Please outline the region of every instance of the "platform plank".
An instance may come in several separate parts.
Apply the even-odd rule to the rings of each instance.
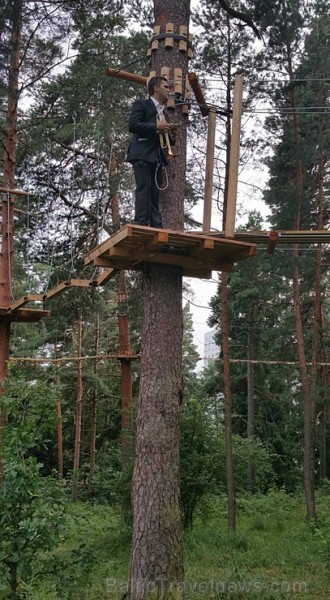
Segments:
[[[13,311],[9,309],[4,308],[0,308],[0,317],[4,318],[9,321],[16,322],[37,322],[42,319],[50,316],[51,312],[50,310],[29,309],[25,308],[19,308]]]

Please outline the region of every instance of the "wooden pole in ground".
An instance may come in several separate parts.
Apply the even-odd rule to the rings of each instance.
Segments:
[[[209,232],[211,228],[212,202],[213,186],[214,162],[215,137],[216,125],[216,109],[213,105],[210,109],[208,119],[208,131],[207,140],[206,161],[205,180],[204,195],[204,201],[203,224],[203,231]]]
[[[236,210],[237,188],[240,144],[241,122],[243,89],[243,75],[235,75],[235,82],[234,93],[233,114],[232,129],[230,153],[229,178],[227,207],[225,229],[225,237],[234,237]]]

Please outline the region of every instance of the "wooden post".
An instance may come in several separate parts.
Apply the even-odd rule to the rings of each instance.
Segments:
[[[235,220],[236,212],[237,187],[239,158],[240,140],[241,120],[242,106],[243,84],[243,75],[236,75],[235,80],[234,95],[233,112],[232,131],[230,153],[229,178],[228,191],[227,211],[226,215],[225,232],[225,237],[234,237]]]
[[[216,109],[213,105],[210,109],[208,119],[208,131],[207,140],[206,161],[205,180],[204,195],[204,201],[203,224],[203,231],[210,231],[211,227],[212,200],[213,186],[214,160],[215,137],[216,123]]]

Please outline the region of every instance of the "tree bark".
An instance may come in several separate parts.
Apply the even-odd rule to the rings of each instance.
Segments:
[[[8,76],[8,88],[7,121],[5,127],[5,135],[3,145],[3,187],[14,189],[17,148],[17,121],[18,99],[19,95],[18,86],[22,21],[22,0],[14,0],[12,4],[12,27],[10,43],[10,60]],[[13,240],[14,230],[14,205],[13,198],[8,194],[3,194],[2,209],[2,238],[0,260],[0,307],[9,307],[12,299]],[[10,321],[0,316],[0,395],[2,391],[2,386],[7,373],[7,362],[9,358],[10,344]],[[1,458],[3,438],[2,430],[6,423],[6,414],[1,411],[0,418],[0,486],[2,480],[3,466]]]
[[[247,355],[248,360],[247,367],[247,439],[253,440],[255,435],[255,412],[254,389],[254,365],[252,361],[254,357],[253,348],[253,329],[252,320],[248,324],[248,332]],[[249,458],[247,468],[247,489],[250,493],[254,490],[255,480],[254,466],[252,458]]]
[[[144,276],[143,289],[144,323],[142,345],[140,390],[139,394],[136,439],[136,460],[134,472],[132,493],[134,526],[131,573],[131,600],[142,600],[151,597],[150,591],[166,589],[169,593],[168,598],[176,598],[176,584],[182,584],[183,572],[179,495],[179,401],[181,394],[182,329],[181,298],[182,282],[181,269],[161,266],[148,266]]]
[[[82,354],[82,315],[81,313],[78,325],[77,355],[78,356],[77,367],[77,394],[76,399],[75,422],[75,434],[74,457],[73,469],[72,486],[72,500],[77,502],[78,496],[78,482],[80,462],[81,442],[82,412],[82,406],[83,386],[82,373],[83,373],[81,356]]]
[[[221,273],[221,294],[222,304],[221,321],[223,353],[224,383],[224,392],[225,402],[224,406],[225,418],[226,463],[227,505],[227,522],[229,531],[235,531],[236,527],[235,486],[234,479],[234,467],[232,437],[232,404],[230,374],[230,351],[229,326],[228,277],[226,273]],[[223,231],[225,231],[226,225],[229,182],[230,157],[231,135],[231,123],[229,115],[226,122],[226,158],[225,181],[223,212]],[[230,23],[229,17],[227,16],[228,47],[226,79],[227,77],[227,84],[226,99],[228,115],[231,107],[231,46]]]
[[[304,449],[303,470],[305,499],[306,503],[307,519],[316,519],[314,478],[314,401],[308,376],[303,329],[299,279],[300,279],[299,268],[299,251],[298,247],[295,243],[292,247],[292,288],[298,357],[299,363],[304,405]],[[293,225],[296,230],[300,229],[301,210],[303,195],[303,164],[301,154],[301,148],[299,118],[297,112],[297,105],[296,94],[292,90],[290,99],[293,112],[293,127],[295,154],[295,171],[296,201],[294,221]],[[288,71],[291,79],[293,79],[292,50],[289,40],[291,36],[287,35],[286,51],[287,55]]]
[[[57,441],[58,463],[58,475],[59,479],[63,478],[64,469],[63,452],[63,431],[62,412],[61,399],[59,391],[59,387],[60,379],[58,371],[56,374],[57,403],[56,401],[57,425]]]
[[[221,273],[221,280],[222,316],[222,330],[224,378],[225,414],[225,430],[226,452],[227,495],[227,507],[228,529],[235,532],[236,526],[235,488],[234,481],[234,470],[233,449],[232,436],[233,438],[232,427],[232,402],[230,381],[229,342],[229,322],[228,299],[228,278],[226,273]]]
[[[182,353],[183,331],[182,304],[182,268],[157,265],[144,265],[142,292],[144,308],[140,383],[136,430],[136,458],[132,485],[133,531],[130,592],[130,600],[144,600],[156,597],[177,600],[183,598],[183,558],[181,530],[179,482],[179,421],[182,390]],[[164,228],[183,229],[186,150],[186,117],[178,106],[175,113],[175,119],[179,124],[175,147],[176,156],[167,167],[169,184],[167,189],[161,193],[160,206]],[[165,23],[174,23],[177,32],[180,25],[189,26],[190,0],[184,0],[179,3],[174,0],[154,0],[155,22],[165,31]],[[173,48],[169,49],[162,45],[152,56],[152,69],[160,75],[161,67],[181,68],[183,84],[188,70],[187,54],[179,52],[178,43],[174,42]]]
[[[87,486],[88,486],[88,494],[91,494],[93,490],[93,482],[95,469],[96,455],[96,437],[97,415],[97,387],[98,365],[99,340],[100,334],[100,318],[98,313],[96,320],[95,333],[95,355],[93,373],[94,377],[93,388],[93,392],[91,412],[91,426],[90,449],[90,462]]]
[[[128,464],[132,456],[132,439],[133,435],[132,414],[133,399],[132,386],[132,363],[129,357],[120,360],[121,370],[121,405],[122,427],[122,457],[123,465]],[[131,353],[130,332],[127,298],[127,284],[125,271],[121,270],[117,279],[118,326],[119,334],[119,353],[128,355]],[[116,187],[112,194],[110,203],[114,227],[115,232],[120,228],[120,216],[119,199]],[[114,157],[110,165],[110,178],[115,179],[116,167],[117,163]]]

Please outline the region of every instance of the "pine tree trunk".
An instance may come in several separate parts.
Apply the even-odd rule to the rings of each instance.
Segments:
[[[228,277],[226,273],[221,273],[221,293],[222,303],[221,322],[223,354],[225,411],[225,429],[226,451],[226,473],[227,495],[227,521],[229,531],[235,531],[236,527],[235,484],[234,477],[234,468],[232,438],[232,404],[230,374],[230,364],[229,360],[230,356],[229,325]],[[226,160],[225,181],[223,215],[223,229],[225,232],[226,224],[228,194],[230,161],[231,133],[231,121],[228,115],[226,126]],[[226,102],[229,115],[232,104],[231,99],[231,50],[230,21],[227,15],[228,48],[227,67],[227,79]]]
[[[306,360],[301,307],[299,280],[299,252],[298,247],[295,243],[292,248],[293,267],[292,268],[292,288],[297,345],[297,349],[303,395],[304,403],[304,452],[303,467],[304,487],[307,515],[308,519],[316,519],[314,479],[314,400],[309,381]],[[293,112],[293,125],[295,156],[295,173],[296,201],[294,221],[294,229],[300,229],[301,210],[303,195],[303,166],[301,154],[301,146],[299,120],[297,112],[297,104],[295,92],[292,90],[290,99]],[[292,51],[289,40],[286,46],[289,76],[293,79]]]
[[[227,494],[227,505],[228,527],[229,531],[235,531],[236,527],[235,493],[234,476],[233,446],[232,439],[232,403],[230,379],[229,344],[228,293],[228,278],[226,273],[221,273],[222,319],[221,325],[223,334],[222,338],[223,348],[224,382],[225,410],[225,429],[226,451]]]
[[[82,377],[82,373],[83,373],[81,356],[82,350],[82,315],[81,313],[78,325],[78,330],[77,353],[78,358],[77,365],[77,394],[76,399],[75,422],[75,434],[74,457],[73,469],[72,488],[72,500],[77,502],[78,496],[78,483],[80,462],[81,444],[82,411],[83,382]]]
[[[330,446],[328,442],[330,421],[330,406],[327,400],[330,396],[330,385],[328,368],[325,364],[322,368],[322,378],[324,402],[323,402],[319,418],[320,420],[319,446],[320,464],[319,476],[321,481],[330,477],[330,466],[328,463],[328,449]],[[322,352],[322,361],[327,363],[328,359],[327,354],[323,345]],[[322,324],[323,322],[323,315],[322,317]]]
[[[293,289],[292,287],[297,343],[297,348],[304,402],[304,458],[303,462],[304,478],[304,486],[307,515],[309,519],[316,519],[314,485],[314,405],[309,382],[308,377],[305,352],[303,330],[301,314],[301,306],[299,288],[299,272],[297,264],[298,256],[298,248],[294,244],[293,249]]]
[[[99,340],[100,334],[100,318],[98,313],[96,321],[95,336],[95,354],[93,374],[94,376],[93,389],[93,393],[91,411],[91,427],[90,450],[90,464],[88,478],[88,494],[91,494],[93,489],[93,482],[95,469],[96,447],[96,437],[97,415],[97,387],[98,365]]]
[[[121,370],[121,402],[122,424],[122,455],[123,465],[128,464],[132,456],[132,436],[133,438],[132,415],[133,396],[132,391],[132,363],[130,358],[120,360]],[[130,329],[127,300],[127,288],[125,271],[121,271],[117,280],[118,325],[119,333],[119,354],[131,354]],[[114,227],[115,232],[120,228],[120,215],[119,200],[116,187],[111,196],[111,209]],[[115,175],[116,165],[116,161],[114,157],[110,167],[110,178]]]
[[[248,324],[248,332],[247,355],[248,360],[247,367],[247,439],[254,439],[255,433],[255,413],[254,390],[254,366],[252,362],[253,358],[253,333],[252,324],[251,320]],[[254,489],[255,482],[254,479],[254,466],[252,458],[249,458],[247,469],[247,490],[251,493]]]
[[[138,406],[136,441],[136,460],[134,472],[132,493],[134,526],[131,574],[131,600],[143,600],[150,597],[149,592],[155,589],[169,589],[173,585],[173,594],[167,598],[178,598],[175,594],[175,585],[182,582],[183,572],[179,495],[179,403],[181,392],[182,331],[182,305],[181,300],[182,282],[181,269],[161,266],[147,266],[144,275],[143,291],[144,323],[142,345],[140,388]]]
[[[57,422],[57,440],[58,462],[58,475],[59,479],[63,478],[64,467],[63,456],[63,430],[62,415],[61,398],[59,392],[59,384],[60,380],[59,375],[57,372],[56,377],[57,400],[56,404]]]
[[[314,403],[316,403],[319,377],[321,373],[324,384],[328,379],[324,381],[323,374],[324,366],[320,370],[317,364],[321,343],[323,346],[322,325],[323,321],[322,316],[322,262],[323,252],[322,245],[319,245],[316,251],[316,258],[314,282],[314,314],[313,327],[312,350],[312,390],[314,398]],[[324,190],[325,168],[324,137],[327,127],[324,115],[322,113],[317,116],[318,122],[318,139],[317,143],[318,163],[318,167],[317,180],[318,184],[317,203],[317,229],[324,229]],[[321,408],[318,446],[319,448],[319,477],[321,481],[325,477],[326,469],[326,419],[324,418],[326,414],[326,406],[324,402]],[[320,80],[317,84],[318,92],[317,96],[318,106],[326,106],[326,97],[321,87]],[[318,72],[319,79],[322,77],[322,72]],[[324,345],[321,349],[322,353],[324,352]],[[322,397],[326,397],[324,392]]]
[[[20,600],[20,596],[18,592],[19,585],[18,578],[18,567],[17,563],[11,563],[9,567],[10,589],[10,600]]]
[[[120,359],[121,369],[121,402],[122,424],[122,452],[123,464],[128,464],[132,456],[132,405],[133,401],[132,390],[132,368],[131,359],[129,357]],[[129,355],[131,351],[129,323],[127,300],[127,290],[125,272],[121,271],[118,279],[117,292],[118,314],[119,342],[119,353],[122,355]]]
[[[153,265],[144,265],[142,292],[144,313],[142,341],[141,369],[136,431],[136,458],[132,486],[133,530],[130,600],[144,600],[156,597],[177,600],[183,598],[182,582],[184,577],[180,511],[179,476],[179,428],[180,402],[182,394],[182,354],[183,332],[182,303],[182,268]],[[165,192],[161,193],[160,205],[164,227],[182,231],[185,183],[186,143],[186,118],[179,105],[176,109],[175,120],[180,124],[175,145],[175,157],[167,167],[169,184]],[[190,2],[185,0],[179,3],[175,0],[154,0],[155,22],[165,30],[166,23],[174,23],[177,32],[180,25],[189,26]],[[153,53],[151,68],[160,75],[161,67],[181,68],[184,82],[188,71],[187,54],[179,52],[178,43],[174,43],[173,49],[169,49],[160,44],[159,49]]]
[[[17,130],[18,100],[19,94],[18,87],[22,22],[22,0],[13,0],[11,8],[11,23],[12,27],[10,41],[10,61],[8,75],[8,90],[7,119],[4,128],[5,133],[3,142],[2,169],[3,167],[2,186],[13,190],[14,186],[17,148]],[[13,238],[14,230],[14,205],[13,198],[3,193],[2,210],[2,221],[1,225],[2,235],[0,262],[0,307],[9,307],[12,300]],[[10,322],[4,317],[0,317],[0,395],[2,391],[2,386],[7,373],[7,366],[10,350]],[[3,438],[2,430],[6,423],[6,414],[2,411],[0,415],[0,486],[3,478],[2,448]]]

